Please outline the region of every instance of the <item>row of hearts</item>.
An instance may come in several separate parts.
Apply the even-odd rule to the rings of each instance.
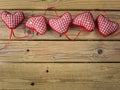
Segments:
[[[70,13],[68,12],[65,13],[59,17],[58,18],[54,18],[50,19],[49,20],[48,22],[51,28],[60,34],[66,34],[68,30],[71,23],[75,26],[78,26],[83,28],[89,32],[92,32],[94,29],[96,25],[95,26],[95,22],[93,16],[91,12],[86,12],[79,14],[72,20],[72,17]],[[97,24],[99,33],[103,36],[106,37],[110,35],[116,31],[118,30],[119,26],[118,22],[112,21],[110,19],[103,15],[99,15],[96,20],[97,20]],[[1,16],[3,21],[7,26],[10,29],[14,29],[20,25],[18,24],[21,24],[24,19],[24,13],[22,11],[18,11],[13,14],[9,13],[11,12],[3,11]],[[26,27],[30,29],[39,33],[40,34],[44,34],[46,32],[47,28],[47,22],[45,17],[41,15],[37,16],[34,16],[29,18],[25,24]]]

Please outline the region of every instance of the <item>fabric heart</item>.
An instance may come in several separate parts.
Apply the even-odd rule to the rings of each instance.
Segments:
[[[74,26],[78,26],[83,28],[89,32],[93,31],[95,27],[94,19],[92,13],[90,12],[85,12],[80,14],[79,14],[74,18],[72,23]]]
[[[11,14],[11,13],[7,11],[3,11],[1,15],[2,20],[6,25],[9,29],[15,29],[16,28],[23,22],[24,18],[24,13],[22,11],[18,11],[13,14]]]
[[[35,16],[30,18],[29,18],[25,24],[26,27],[32,30],[37,32],[41,35],[45,33],[47,29],[46,18],[43,16]]]
[[[97,19],[98,30],[101,35],[105,37],[109,36],[110,35],[116,31],[117,31],[118,27],[119,29],[119,24],[116,22],[112,21],[108,18],[101,14],[101,15],[98,16]]]
[[[68,29],[69,29],[69,25],[70,25],[72,21],[72,17],[70,13],[67,12],[65,13],[58,18],[55,18],[49,19],[49,23],[50,27],[58,33],[60,34],[64,34],[67,33]]]

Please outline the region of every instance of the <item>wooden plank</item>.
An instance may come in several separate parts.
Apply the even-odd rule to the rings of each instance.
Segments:
[[[97,29],[94,29],[96,30],[90,33],[85,31],[85,30],[79,35],[78,40],[85,40],[83,39],[90,40],[120,40],[120,35],[114,36],[115,37],[111,36],[110,36],[106,38],[105,38],[99,35],[99,32],[98,34]],[[45,35],[39,35],[37,36],[34,32],[34,35],[33,35],[28,39],[32,40],[30,39],[34,39],[45,40],[43,39],[52,40],[63,40],[63,39],[65,40],[66,39],[63,34],[62,38],[61,36],[54,31],[52,30],[48,31],[47,31]],[[8,29],[2,21],[0,19],[0,26],[1,24],[0,31],[0,37],[1,35],[0,39],[7,39],[9,35],[9,31]],[[120,12],[116,11],[106,11],[106,15],[107,13],[108,17],[112,18],[110,19],[113,20],[119,23],[120,25]],[[43,15],[44,11],[40,11],[28,10],[24,10],[24,11],[26,18],[27,19],[32,16],[35,15]],[[27,33],[24,33],[27,29],[26,30],[23,23],[20,27],[15,30],[16,35],[21,36],[22,36]],[[69,36],[73,38],[76,36],[79,31],[80,28],[74,28],[72,27],[68,33]],[[49,18],[56,17],[53,11],[50,11],[48,12],[46,17]],[[78,14],[83,12],[85,11],[68,11],[72,14],[73,18]],[[92,12],[94,16],[95,20],[97,16],[101,13],[105,14],[103,13],[105,12],[99,11],[94,11],[96,12]],[[64,13],[65,12],[69,12],[67,11],[58,11],[58,12],[60,15]],[[10,11],[13,12],[14,12],[14,10]],[[120,32],[120,29],[117,31]],[[26,19],[24,22],[25,24]]]
[[[9,44],[8,48],[4,49],[5,50],[0,51],[0,61],[5,62],[120,62],[120,42],[118,41],[12,41],[11,44]],[[5,44],[4,43],[3,41],[0,41],[0,47]]]
[[[0,9],[44,9],[51,6],[55,6],[58,9],[97,9],[95,8],[100,9],[109,9],[116,10],[120,10],[120,1],[118,0],[101,0],[103,1],[99,0],[28,0],[30,1],[26,0],[19,0],[21,1],[16,0],[12,0],[12,2],[11,2],[8,0],[0,0]]]
[[[64,64],[65,63],[59,64],[60,63],[52,64],[48,63],[44,64],[36,63],[37,64],[32,63],[26,64],[28,63],[13,63],[9,64],[11,63],[6,64],[2,63],[1,65],[0,63],[0,89],[5,90],[12,90],[10,89],[21,90],[60,90],[80,90],[80,88],[83,90],[119,90],[120,86],[120,64],[114,64],[110,63],[102,64],[97,63],[85,64],[80,63],[72,64],[74,63]]]

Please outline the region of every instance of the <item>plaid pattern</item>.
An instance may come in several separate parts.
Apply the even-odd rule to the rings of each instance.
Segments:
[[[3,11],[1,15],[1,17],[3,21],[9,29],[14,29],[18,27],[19,25],[20,24],[21,24],[24,19],[24,15],[22,11],[18,11],[13,14],[9,13],[11,12]]]
[[[108,36],[113,33],[117,30],[119,26],[118,23],[111,21],[106,17],[102,15],[99,15],[97,19],[98,27],[100,34],[104,36]]]
[[[83,28],[90,32],[94,30],[95,26],[94,20],[92,14],[89,12],[83,12],[85,13],[78,14],[74,19],[72,23],[73,25],[82,27]]]
[[[30,18],[29,18],[26,23],[25,26],[30,29],[35,31],[42,35],[43,34],[46,32],[47,28],[46,22],[46,18],[42,16],[35,16]]]
[[[66,33],[68,31],[70,23],[71,23],[72,19],[72,17],[70,13],[67,12],[65,13],[61,16],[59,18],[55,18],[49,19],[49,24],[53,30],[55,30],[57,33],[62,34]]]

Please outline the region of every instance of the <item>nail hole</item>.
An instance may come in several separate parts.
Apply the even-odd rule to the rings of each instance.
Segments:
[[[59,36],[60,37],[62,37],[61,33]]]
[[[34,16],[34,14],[30,15],[33,16]]]
[[[50,72],[48,71],[50,70],[46,70],[46,73]]]
[[[36,84],[33,82],[32,81],[31,86],[34,86]]]
[[[100,48],[98,51],[98,54],[102,54],[103,52],[102,48],[101,50]]]
[[[29,52],[31,50],[27,49],[26,51]]]

